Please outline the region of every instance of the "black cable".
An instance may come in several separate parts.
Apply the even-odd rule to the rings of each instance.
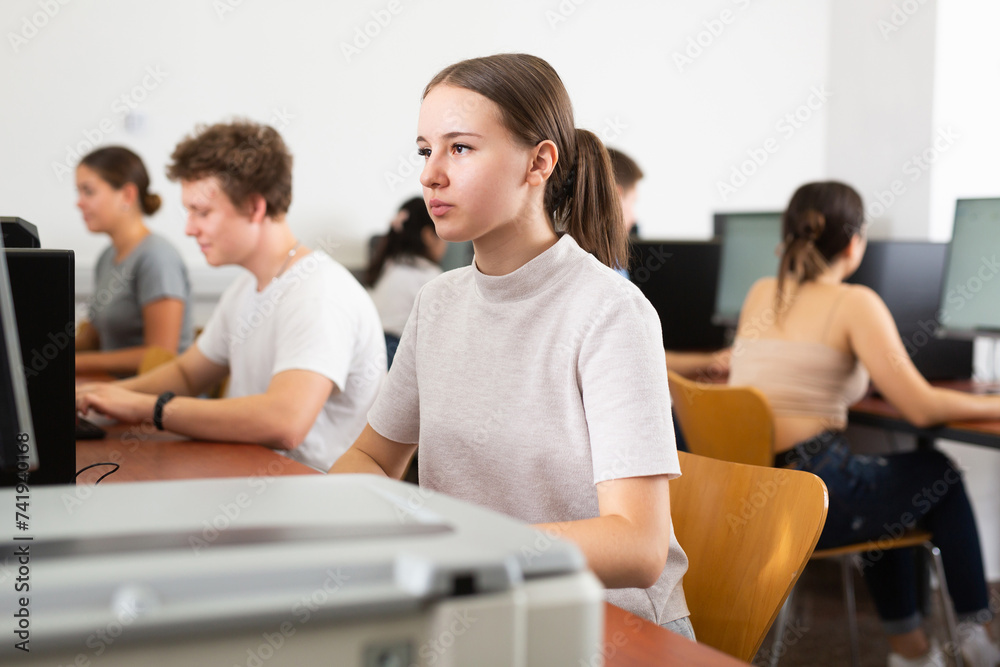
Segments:
[[[74,477],[78,477],[83,472],[91,468],[102,466],[114,466],[114,469],[111,470],[104,474],[95,481],[94,485],[99,484],[103,479],[119,470],[120,466],[119,464],[112,462],[100,462],[86,466],[78,471]]]

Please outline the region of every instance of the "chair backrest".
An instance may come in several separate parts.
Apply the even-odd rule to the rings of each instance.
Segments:
[[[739,463],[764,466],[773,466],[774,416],[764,395],[756,388],[694,382],[672,371],[668,371],[669,385],[673,409],[690,451],[699,455]]]
[[[159,366],[172,360],[177,356],[175,352],[169,350],[158,346],[150,346],[145,351],[139,365],[138,374],[143,374]]]
[[[823,528],[827,512],[827,489],[821,479],[811,473],[727,462],[680,452],[682,476],[670,482],[672,522],[677,539],[689,558],[689,568],[682,582],[697,640],[747,662],[752,659],[812,553]]]

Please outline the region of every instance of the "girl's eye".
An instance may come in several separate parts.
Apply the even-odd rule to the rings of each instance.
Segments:
[[[461,144],[455,144],[453,147],[453,151],[457,154],[461,155],[472,149],[469,146]]]
[[[425,158],[425,159],[430,157],[431,152],[429,148],[419,148],[417,151],[418,155]]]

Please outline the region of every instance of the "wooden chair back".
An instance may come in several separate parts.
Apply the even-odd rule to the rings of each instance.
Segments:
[[[673,410],[690,451],[699,455],[732,462],[772,467],[774,434],[773,415],[764,395],[756,388],[694,382],[672,371],[667,371]]]
[[[744,661],[751,661],[810,557],[821,534],[827,512],[828,499],[825,484],[813,474],[799,471],[740,464],[679,452],[682,476],[670,482],[672,522],[677,539],[689,558],[689,568],[682,582],[697,640]]]
[[[176,358],[176,353],[167,349],[157,346],[149,346],[146,350],[143,356],[138,369],[138,374],[143,374],[155,368]]]

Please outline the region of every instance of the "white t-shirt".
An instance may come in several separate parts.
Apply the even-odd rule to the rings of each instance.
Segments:
[[[627,477],[680,474],[670,410],[670,400],[658,315],[639,290],[564,235],[555,245],[507,276],[487,276],[473,266],[444,273],[422,289],[407,323],[391,369],[368,419],[374,430],[393,441],[419,444],[419,477],[421,486],[481,505],[531,523],[570,521],[600,516],[595,483]],[[688,560],[672,534],[669,555],[659,579],[650,589],[614,589],[606,595],[611,602],[660,625],[688,615],[681,584]]]
[[[412,257],[412,262],[399,262],[392,260],[387,261],[378,280],[371,293],[372,299],[379,313],[384,331],[397,336],[401,335],[418,293],[425,284],[442,273],[440,266],[423,257]]]
[[[265,393],[273,375],[295,368],[315,372],[333,381],[337,389],[331,393],[304,441],[296,449],[279,452],[325,472],[354,441],[366,425],[366,414],[374,400],[386,372],[386,347],[378,315],[366,291],[345,268],[320,251],[314,251],[294,264],[261,292],[256,291],[256,279],[250,272],[240,277],[226,290],[197,343],[199,350],[212,362],[230,367],[227,397],[237,397]]]

